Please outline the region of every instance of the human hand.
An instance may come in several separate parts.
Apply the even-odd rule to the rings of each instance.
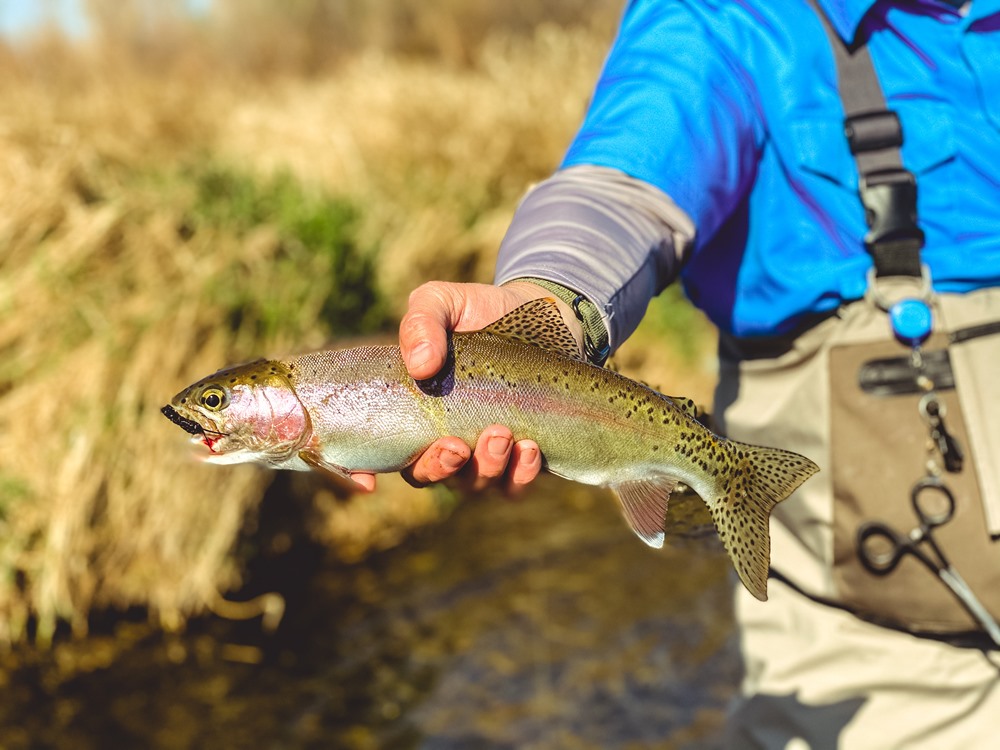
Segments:
[[[408,310],[400,323],[400,348],[409,373],[416,379],[426,379],[436,374],[446,364],[448,331],[472,331],[484,327],[526,302],[551,295],[547,290],[529,282],[513,282],[501,287],[490,285],[433,281],[419,287],[410,294]],[[514,441],[512,432],[504,425],[491,425],[480,435],[474,450],[457,437],[449,436],[437,440],[404,471],[403,475],[411,484],[422,486],[449,478],[460,473],[467,478],[474,489],[481,489],[496,481],[502,481],[508,491],[515,491],[533,481],[541,471],[542,459],[538,445],[532,440]],[[557,301],[565,319],[578,340],[582,342],[582,329],[569,306]],[[356,473],[351,477],[366,490],[374,490],[375,478],[373,474]]]

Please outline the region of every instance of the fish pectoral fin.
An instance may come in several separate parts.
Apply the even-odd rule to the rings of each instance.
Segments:
[[[352,479],[350,472],[342,467],[338,466],[327,461],[317,452],[311,449],[300,450],[298,456],[314,471],[323,476],[335,486],[343,490],[354,492],[365,489]]]
[[[525,303],[484,328],[481,332],[519,341],[562,354],[573,359],[582,359],[579,344],[565,322],[555,299],[550,297],[545,297]]]
[[[669,477],[662,476],[647,479],[628,481],[612,486],[621,505],[624,516],[633,532],[648,545],[655,548],[662,548],[664,541],[664,530],[669,498],[679,482]]]

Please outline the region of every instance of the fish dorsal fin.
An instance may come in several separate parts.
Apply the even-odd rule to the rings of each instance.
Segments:
[[[575,359],[581,359],[580,349],[576,339],[566,324],[554,298],[544,297],[526,303],[516,308],[501,318],[482,329],[483,332],[519,341],[562,354]]]
[[[664,476],[647,479],[629,481],[612,486],[620,502],[624,516],[633,532],[648,545],[655,548],[662,548],[664,540],[664,530],[669,497],[678,484],[676,480]]]

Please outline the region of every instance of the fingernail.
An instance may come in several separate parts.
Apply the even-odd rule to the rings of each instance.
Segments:
[[[527,448],[522,451],[521,456],[521,461],[526,465],[533,464],[539,460],[540,454],[536,448]]]
[[[441,465],[445,470],[454,471],[460,468],[464,465],[465,461],[464,457],[452,451],[445,450],[441,453],[439,461]]]
[[[487,450],[490,455],[497,458],[505,457],[510,447],[510,441],[508,438],[501,436],[494,436],[489,439],[487,445]]]

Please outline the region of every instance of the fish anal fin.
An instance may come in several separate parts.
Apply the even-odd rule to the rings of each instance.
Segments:
[[[625,519],[634,533],[648,545],[655,548],[662,548],[664,540],[664,530],[669,498],[678,484],[677,480],[665,476],[646,479],[628,481],[612,486],[620,502]]]
[[[481,330],[481,332],[519,341],[562,354],[570,358],[581,359],[580,347],[575,337],[566,324],[555,299],[551,297],[543,297],[523,304]]]
[[[367,491],[364,487],[353,480],[349,471],[325,460],[317,451],[308,448],[299,451],[298,455],[311,469],[319,474],[336,487],[344,491],[350,492]]]

